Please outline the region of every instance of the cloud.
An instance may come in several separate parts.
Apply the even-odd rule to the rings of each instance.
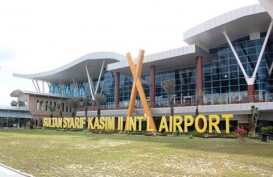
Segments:
[[[0,46],[0,61],[4,61],[13,59],[15,56],[16,52],[10,49],[6,48],[1,48]]]

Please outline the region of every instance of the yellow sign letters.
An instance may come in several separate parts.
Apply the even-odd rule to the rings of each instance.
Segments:
[[[146,122],[146,131],[151,131],[150,126],[150,122],[146,116],[139,116],[135,117],[126,117],[126,120],[122,117],[100,117],[102,118],[95,117],[91,117],[87,119],[85,117],[67,118],[43,118],[43,127],[54,128],[81,129],[87,128],[92,130],[96,129],[97,130],[112,130],[125,131],[123,130],[130,131],[143,131],[143,126]],[[226,133],[230,133],[229,120],[234,116],[231,114],[224,114],[220,116],[215,114],[209,115],[207,116],[200,114],[194,119],[192,115],[185,115],[184,117],[179,115],[172,116],[165,118],[167,117],[162,115],[158,130],[161,132],[188,132],[189,127],[194,127],[197,132],[202,133],[208,130],[209,133],[212,133],[214,129],[217,133],[221,133],[219,126],[218,126],[221,120],[225,121],[225,127]],[[199,121],[202,121],[202,127],[199,126]],[[126,127],[122,126],[126,123]]]

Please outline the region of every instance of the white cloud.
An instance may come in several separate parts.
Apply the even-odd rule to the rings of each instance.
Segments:
[[[90,52],[101,51],[112,51],[124,54],[130,51],[134,57],[140,48],[145,50],[146,54],[158,52],[183,46],[182,35],[185,30],[213,17],[248,4],[259,3],[255,0],[232,0],[228,1],[210,0],[203,1],[199,0],[184,1],[178,0],[166,1],[168,0],[121,0],[117,1],[107,0],[40,0],[2,0],[0,3],[0,46],[7,48],[14,53],[10,56],[12,60],[5,61],[0,58],[0,81],[1,95],[0,104],[9,104],[9,94],[15,89],[19,88],[27,90],[34,90],[30,80],[19,79],[12,77],[12,73],[33,73],[40,72],[56,68]]]

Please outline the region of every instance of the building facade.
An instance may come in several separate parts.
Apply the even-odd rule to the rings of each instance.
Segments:
[[[42,118],[54,116],[55,117],[71,117],[72,112],[69,97],[65,96],[59,96],[54,94],[46,93],[33,92],[29,91],[18,90],[14,90],[11,94],[11,97],[17,97],[18,101],[24,102],[24,106],[19,109],[23,110],[27,110],[29,117],[36,121],[33,123],[38,127],[40,127]]]
[[[251,113],[251,106],[258,107],[261,112],[260,122],[267,124],[273,124],[273,77],[272,73],[273,67],[273,55],[272,16],[259,4],[238,9],[214,18],[195,27],[184,33],[184,40],[188,46],[145,56],[141,76],[141,80],[145,93],[154,116],[169,115],[168,100],[162,86],[163,82],[171,79],[175,81],[175,90],[173,94],[174,110],[175,114],[183,115],[187,114],[196,115],[197,101],[199,105],[199,112],[206,114],[215,114],[230,113],[234,114],[234,126],[241,124],[246,124]],[[55,95],[56,99],[74,97],[83,99],[87,97],[93,102],[95,93],[103,93],[107,99],[102,112],[102,116],[126,116],[133,83],[133,78],[126,57],[120,54],[108,52],[98,52],[85,55],[68,64],[56,69],[42,73],[26,75],[18,74],[13,76],[31,79],[38,95],[43,93],[44,83],[48,83],[49,95]],[[134,114],[139,115],[144,115],[140,98],[136,98]],[[88,110],[88,116],[96,116],[96,112],[93,107],[89,105]],[[84,111],[79,109],[77,116],[84,116]],[[29,103],[37,107],[37,100]],[[49,101],[54,105],[54,101]],[[49,116],[45,114],[41,116]]]

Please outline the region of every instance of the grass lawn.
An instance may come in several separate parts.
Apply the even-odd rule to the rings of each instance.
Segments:
[[[273,140],[266,143],[256,140],[248,139],[244,141],[237,139],[206,139],[196,138],[190,139],[186,136],[174,137],[170,136],[166,137],[162,137],[158,136],[154,137],[139,135],[111,134],[93,134],[89,132],[64,132],[52,130],[0,130],[0,163],[4,164],[36,176],[118,176],[230,176],[273,176]]]

